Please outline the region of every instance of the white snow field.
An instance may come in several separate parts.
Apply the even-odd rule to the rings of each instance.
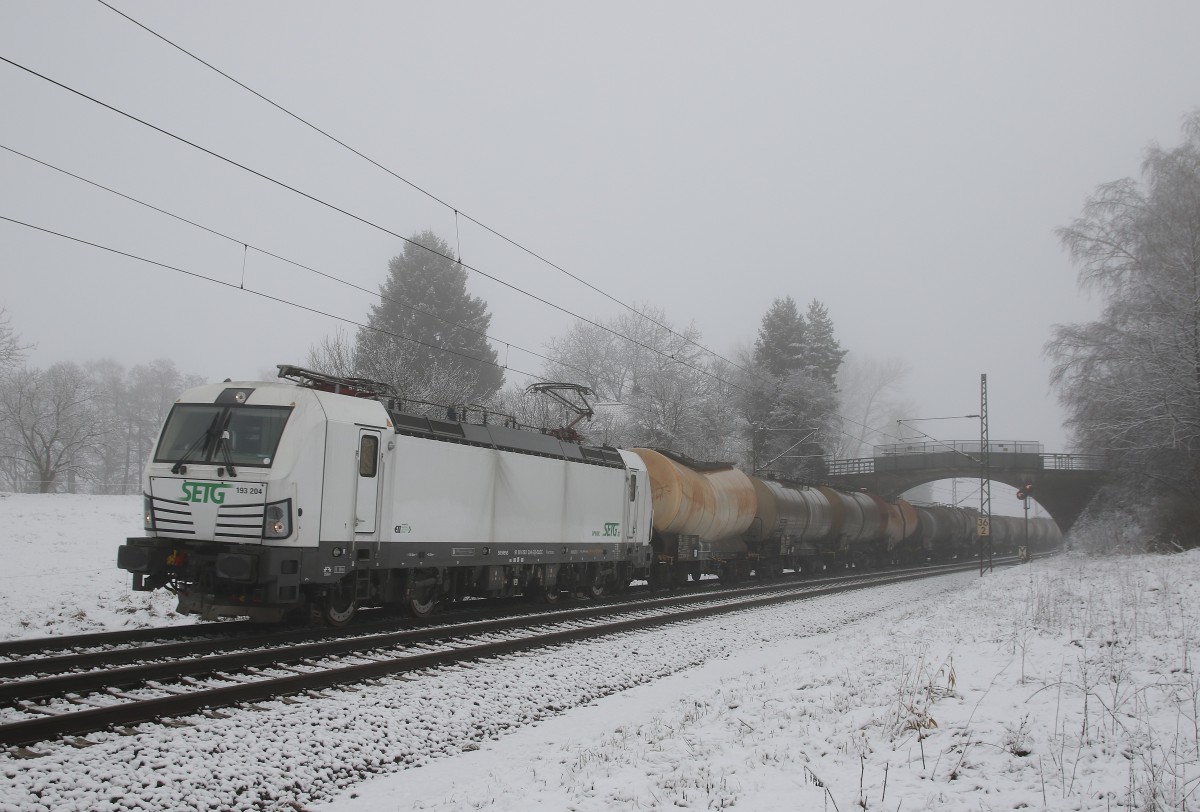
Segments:
[[[116,568],[117,549],[127,537],[143,535],[140,496],[113,496],[12,494],[0,492],[0,640],[194,622],[174,614],[175,600],[164,593],[135,593],[130,590],[131,575]]]
[[[192,716],[189,727],[142,726],[140,735],[91,734],[89,748],[43,742],[36,759],[0,754],[0,810],[230,809],[385,810],[614,810],[678,809],[813,810],[1188,809],[1200,805],[1200,676],[1193,661],[1200,636],[1200,552],[1169,557],[1057,558],[988,574],[961,574],[607,638],[364,685],[295,704],[267,701],[220,719]],[[0,588],[4,605],[0,636],[11,637],[172,622],[168,600],[124,596],[125,577],[111,566],[119,540],[138,531],[140,502],[136,497],[0,496]]]

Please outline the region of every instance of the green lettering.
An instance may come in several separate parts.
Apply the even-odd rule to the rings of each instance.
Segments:
[[[187,502],[223,504],[225,496],[225,490],[233,486],[226,483],[184,481],[181,486],[182,490],[182,500]]]

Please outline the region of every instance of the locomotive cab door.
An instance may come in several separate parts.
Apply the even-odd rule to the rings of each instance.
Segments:
[[[639,478],[637,470],[630,470],[627,477],[628,493],[628,502],[626,508],[628,517],[626,523],[627,532],[626,535],[628,539],[632,539],[636,538],[638,522],[637,509],[637,497],[639,485]]]
[[[649,501],[648,496],[649,480],[645,471],[629,467],[627,471],[626,518],[626,540],[637,540],[639,536],[639,528],[649,525]]]
[[[355,502],[355,534],[360,536],[377,533],[377,518],[379,502],[379,492],[382,479],[380,469],[381,452],[380,448],[381,434],[379,430],[360,429],[358,438],[357,463],[357,478]]]

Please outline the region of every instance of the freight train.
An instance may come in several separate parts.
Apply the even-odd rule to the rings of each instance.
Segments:
[[[892,562],[952,558],[972,554],[976,540],[974,511],[885,500],[871,494],[795,484],[746,475],[732,465],[701,463],[665,450],[592,446],[561,432],[532,430],[484,410],[450,409],[443,417],[405,411],[384,385],[282,365],[277,382],[227,382],[190,389],[173,404],[143,476],[145,536],[127,539],[118,551],[118,566],[132,573],[133,590],[169,589],[178,596],[178,611],[213,619],[237,615],[267,622],[295,618],[342,626],[363,606],[394,606],[422,618],[444,603],[465,598],[523,595],[550,602],[567,593],[595,596],[624,590],[635,579],[668,586],[714,574],[728,580]],[[1057,542],[1058,529],[1046,518],[1031,521],[1030,546],[1041,549]],[[1023,531],[994,520],[1000,549],[1024,539]]]

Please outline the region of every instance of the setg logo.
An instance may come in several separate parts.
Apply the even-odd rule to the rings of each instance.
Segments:
[[[183,501],[194,503],[205,503],[222,504],[225,497],[225,490],[233,486],[226,483],[212,482],[201,482],[183,481],[182,486],[182,497]]]
[[[603,537],[614,537],[619,535],[619,523],[615,522],[609,522],[604,525]]]

